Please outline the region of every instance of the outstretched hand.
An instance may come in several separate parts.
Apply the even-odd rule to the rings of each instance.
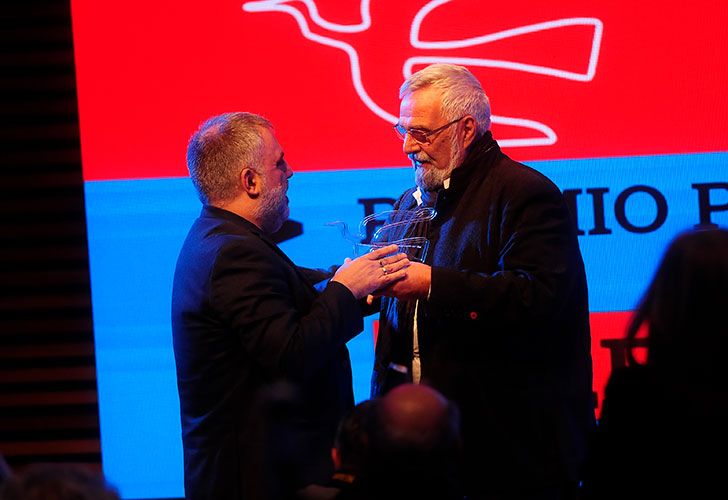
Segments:
[[[367,303],[372,304],[375,297],[382,296],[387,296],[394,297],[400,300],[409,300],[424,299],[428,298],[431,282],[432,267],[418,262],[412,262],[408,267],[406,276],[402,279],[391,283],[375,292],[367,297]]]
[[[398,249],[397,245],[392,244],[375,250],[363,256],[353,259],[346,259],[343,265],[338,270],[331,281],[336,281],[347,287],[358,300],[375,291],[386,287],[406,277],[406,270],[410,263],[405,253],[394,254]]]

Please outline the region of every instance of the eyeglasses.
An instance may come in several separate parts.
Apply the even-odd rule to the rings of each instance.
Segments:
[[[430,137],[436,134],[466,117],[463,116],[431,131],[414,128],[408,129],[398,123],[394,125],[394,129],[398,136],[405,141],[407,134],[415,141],[420,144],[431,144]]]

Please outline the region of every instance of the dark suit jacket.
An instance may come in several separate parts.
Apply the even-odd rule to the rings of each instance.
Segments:
[[[350,362],[345,343],[364,328],[359,303],[346,287],[333,281],[319,294],[306,277],[313,275],[302,271],[252,223],[228,211],[206,206],[191,228],[179,255],[173,286],[172,323],[182,422],[186,499],[215,500],[253,498],[270,493],[260,491],[270,466],[281,468],[278,483],[289,480],[292,487],[326,480],[332,472],[328,454],[339,418],[353,406]],[[297,392],[286,404],[279,401],[271,407],[271,401],[282,396],[270,393],[277,382],[290,382]],[[287,449],[274,449],[275,441]]]
[[[589,321],[586,277],[573,220],[559,189],[540,173],[505,156],[489,133],[474,143],[463,164],[453,171],[449,189],[438,192],[434,203],[437,213],[426,234],[431,244],[427,262],[432,265],[431,295],[418,306],[418,335],[423,380],[460,405],[467,467],[474,491],[492,494],[541,491],[576,481],[594,423]],[[387,368],[389,364],[411,365],[414,303],[383,298],[372,390],[376,395],[392,383],[387,379],[398,374]],[[403,194],[394,207],[409,210],[417,206],[413,188]]]

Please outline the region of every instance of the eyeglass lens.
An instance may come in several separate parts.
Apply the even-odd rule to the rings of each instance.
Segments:
[[[457,122],[463,118],[461,117],[431,131],[425,131],[417,129],[407,129],[400,124],[395,124],[394,128],[399,137],[404,141],[408,133],[412,139],[419,143],[429,143],[429,136],[430,136]]]

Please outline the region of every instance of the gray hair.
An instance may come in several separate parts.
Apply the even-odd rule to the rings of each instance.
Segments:
[[[232,112],[215,116],[204,122],[189,140],[187,151],[187,165],[191,179],[203,204],[226,202],[235,198],[239,193],[239,175],[243,168],[250,168],[257,171],[261,162],[264,143],[261,128],[272,129],[272,124],[263,117],[248,112]]]
[[[477,134],[480,138],[490,127],[490,105],[489,100],[480,83],[470,71],[464,67],[451,64],[432,64],[408,77],[400,88],[399,95],[400,99],[417,90],[428,87],[433,87],[442,91],[442,108],[445,119],[449,121],[457,119],[465,115],[470,115],[474,117],[477,123]]]

